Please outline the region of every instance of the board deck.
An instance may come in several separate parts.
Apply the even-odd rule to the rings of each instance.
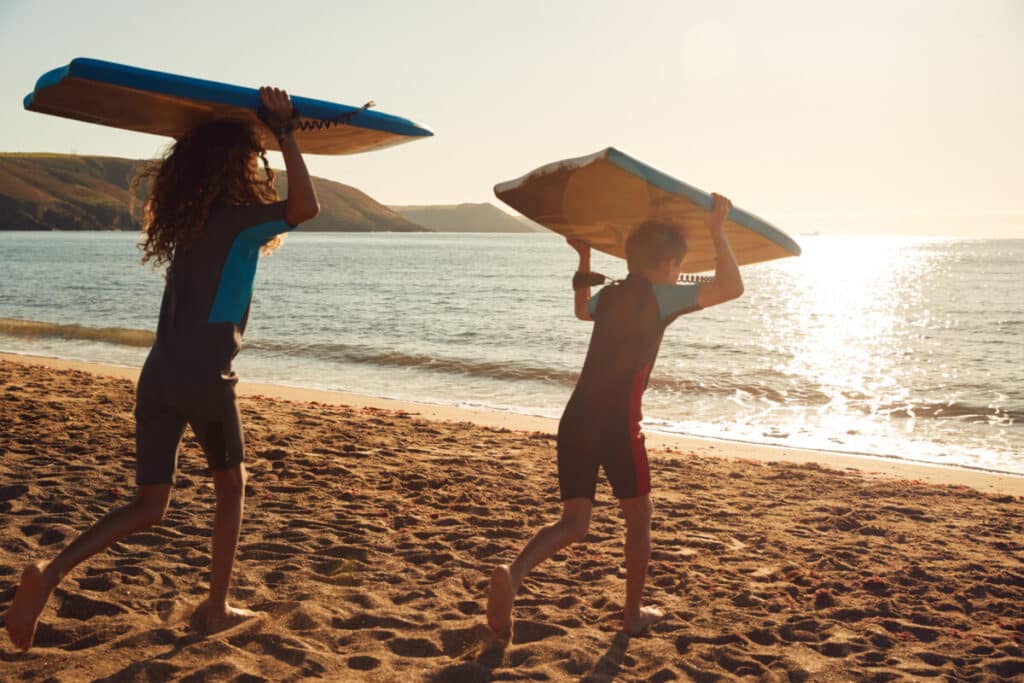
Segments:
[[[24,109],[124,129],[179,138],[200,123],[217,118],[233,118],[255,121],[260,102],[258,89],[193,78],[87,58],[76,58],[67,65],[45,73],[38,79],[34,91],[24,98]],[[350,154],[384,148],[433,135],[432,131],[407,119],[363,108],[292,95],[292,102],[300,117],[296,138],[303,152],[317,154]],[[278,149],[277,140],[261,125],[264,145],[269,149]]]
[[[625,242],[635,227],[648,220],[659,220],[680,226],[687,242],[687,253],[683,261],[683,273],[702,273],[715,269],[715,250],[706,226],[712,203],[711,195],[652,168],[614,148],[610,147],[594,154],[545,165],[520,178],[496,185],[494,190],[497,197],[525,216],[557,233],[582,240],[600,251],[625,259]],[[800,247],[785,233],[752,214],[734,207],[728,216],[725,228],[727,238],[739,264],[743,265],[801,254]]]

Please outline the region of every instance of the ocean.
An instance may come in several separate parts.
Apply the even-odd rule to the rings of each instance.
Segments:
[[[803,256],[744,268],[746,294],[739,300],[680,318],[667,330],[644,402],[645,429],[757,443],[821,449],[1024,474],[1024,240],[817,236],[800,238]],[[557,417],[572,390],[588,344],[591,324],[574,319],[570,279],[576,265],[575,253],[553,234],[290,234],[283,248],[260,264],[245,345],[234,367],[243,379],[442,404],[479,407]],[[0,351],[138,366],[144,361],[156,324],[163,282],[162,274],[140,265],[136,234],[0,232]],[[623,262],[596,254],[594,268],[614,278],[626,275]]]

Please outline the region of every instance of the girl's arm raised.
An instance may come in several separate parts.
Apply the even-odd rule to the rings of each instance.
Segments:
[[[267,123],[278,139],[284,161],[287,178],[288,188],[284,214],[285,221],[293,227],[315,217],[319,212],[319,203],[315,190],[293,133],[289,126],[293,112],[290,99],[284,90],[263,86],[260,90],[261,99],[267,114]]]

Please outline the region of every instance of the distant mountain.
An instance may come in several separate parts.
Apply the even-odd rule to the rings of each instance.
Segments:
[[[522,215],[513,217],[517,220],[524,226],[525,226],[528,232],[543,233],[549,233],[548,229],[528,218]]]
[[[49,154],[0,154],[0,230],[139,230],[139,221],[129,213],[129,183],[145,161],[108,157]],[[358,232],[389,231],[427,231],[424,227],[385,207],[354,187],[321,178],[313,178],[321,206],[320,216],[301,226],[299,230]],[[275,183],[281,192],[285,187],[286,173],[279,171]]]
[[[444,232],[514,233],[528,233],[544,230],[527,219],[510,215],[489,203],[464,203],[456,205],[391,206],[390,208],[409,220],[422,225],[433,231]]]

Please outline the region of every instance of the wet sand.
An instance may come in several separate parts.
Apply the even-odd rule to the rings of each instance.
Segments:
[[[203,637],[189,625],[192,610],[204,598],[214,492],[196,441],[187,432],[171,509],[162,524],[130,537],[73,572],[45,608],[33,650],[23,655],[0,637],[0,671],[4,680],[292,680],[306,678],[384,681],[585,680],[804,680],[1007,679],[1024,675],[1024,478],[866,460],[703,440],[650,439],[655,512],[648,598],[668,615],[646,636],[629,638],[618,631],[623,592],[622,521],[606,485],[600,489],[588,540],[538,568],[520,590],[512,644],[504,651],[485,651],[482,626],[487,579],[493,564],[509,561],[537,527],[555,518],[558,508],[551,421],[250,384],[242,402],[251,479],[232,598],[268,616],[213,636]],[[22,565],[49,558],[80,531],[133,493],[133,370],[3,356],[0,360],[0,610],[7,609]]]

